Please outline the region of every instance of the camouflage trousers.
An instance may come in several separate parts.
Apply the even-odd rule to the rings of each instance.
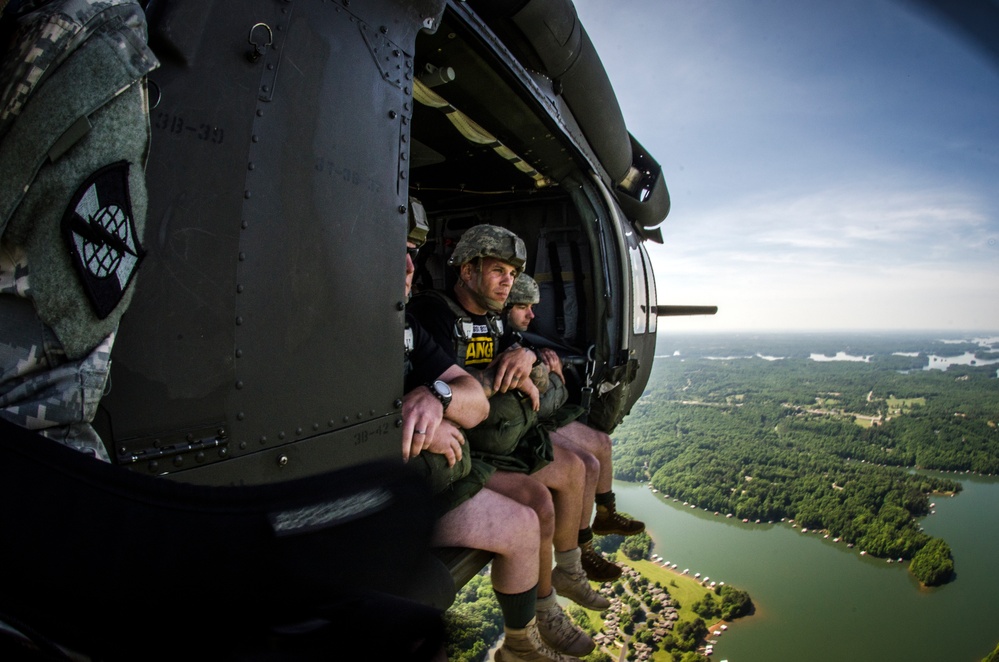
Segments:
[[[87,355],[77,361],[68,360],[53,331],[38,319],[29,300],[0,293],[0,416],[16,425],[34,430],[51,439],[107,462],[111,460],[103,443],[91,425],[108,381],[111,351],[115,336],[114,331]]]

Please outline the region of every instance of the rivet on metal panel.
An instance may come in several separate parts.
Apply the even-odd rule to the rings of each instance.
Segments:
[[[277,462],[278,466],[282,467],[287,465],[289,461],[289,460],[288,456],[284,455],[282,455],[277,458]]]

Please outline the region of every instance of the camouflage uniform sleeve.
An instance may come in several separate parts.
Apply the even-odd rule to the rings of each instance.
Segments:
[[[145,163],[149,142],[148,106],[143,79],[159,63],[146,44],[146,17],[137,0],[24,0],[8,4],[0,0],[6,51],[0,66],[0,169],[5,175],[0,184],[0,341],[0,417],[107,461],[108,453],[91,424],[108,382],[110,355],[120,317],[134,288],[130,287],[145,215]],[[123,285],[110,292],[93,291],[98,268],[107,264]],[[62,224],[70,210],[83,215],[82,224]],[[119,233],[118,241],[107,241],[93,229],[96,222],[105,233]],[[80,232],[76,262],[66,244]],[[110,195],[106,195],[111,169],[119,176]],[[121,228],[128,228],[128,238],[120,237]],[[114,208],[123,213],[100,215]]]

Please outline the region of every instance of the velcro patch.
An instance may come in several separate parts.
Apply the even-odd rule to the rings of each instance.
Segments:
[[[145,254],[140,244],[134,222],[128,182],[129,162],[122,161],[104,167],[92,174],[76,191],[72,197],[62,220],[61,229],[68,246],[74,266],[95,312],[100,319],[106,318],[119,303]]]

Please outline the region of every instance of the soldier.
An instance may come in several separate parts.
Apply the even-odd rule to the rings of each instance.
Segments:
[[[129,304],[134,278],[144,254],[141,242],[146,210],[144,171],[149,142],[148,107],[144,77],[159,64],[146,45],[145,16],[137,2],[122,0],[65,0],[53,2],[14,2],[3,8],[0,33],[6,52],[0,72],[0,245],[0,417],[108,462],[110,457],[91,424],[106,383],[118,321]]]
[[[406,335],[407,347],[406,378],[403,411],[403,457],[418,463],[418,469],[430,479],[444,509],[435,530],[434,544],[442,547],[461,546],[495,552],[490,578],[504,618],[505,639],[495,658],[500,661],[535,660],[569,660],[538,637],[537,604],[541,532],[536,511],[482,484],[496,469],[463,453],[464,437],[460,427],[472,428],[488,416],[489,404],[477,381],[450,358],[408,313]],[[425,241],[427,231],[420,203],[412,201],[406,260],[406,297],[411,294],[415,254]],[[519,494],[531,494],[531,502],[551,502],[542,485],[521,474],[510,483],[520,482]],[[591,640],[580,631],[573,631],[573,655],[587,654],[594,648]],[[568,621],[556,602],[548,610],[554,614],[549,620]],[[551,545],[550,534],[544,544]]]
[[[549,348],[537,350],[543,362],[535,368],[535,381],[551,385],[542,400],[548,400],[546,416],[557,427],[550,433],[553,443],[578,455],[588,467],[587,482],[578,534],[578,540],[582,553],[582,563],[589,579],[599,581],[613,580],[621,575],[620,567],[607,561],[593,548],[592,539],[594,534],[632,536],[645,531],[645,525],[616,511],[616,500],[613,492],[612,443],[608,435],[576,420],[583,412],[582,408],[565,404],[567,398],[561,360],[556,352]],[[519,344],[526,346],[521,335],[528,330],[528,326],[534,317],[533,306],[540,302],[540,289],[532,277],[523,272],[516,278],[507,301],[505,319],[508,329]],[[590,519],[595,502],[597,511],[591,526]]]
[[[514,347],[499,352],[502,333],[500,315],[516,273],[522,268],[527,254],[522,240],[509,230],[489,225],[479,225],[468,230],[457,244],[449,262],[460,271],[453,293],[426,292],[410,301],[410,311],[456,363],[466,368],[479,382],[490,401],[490,417],[468,433],[473,455],[484,458],[499,469],[487,482],[487,487],[526,504],[522,478],[525,473],[551,490],[555,509],[552,545],[542,544],[538,592],[538,621],[542,636],[556,649],[570,652],[593,647],[592,640],[552,608],[558,593],[590,609],[603,610],[610,602],[591,587],[580,564],[581,551],[576,541],[583,496],[584,468],[579,456],[551,444],[536,418],[540,395],[529,377],[537,357],[532,351]],[[547,514],[539,512],[543,524]]]

